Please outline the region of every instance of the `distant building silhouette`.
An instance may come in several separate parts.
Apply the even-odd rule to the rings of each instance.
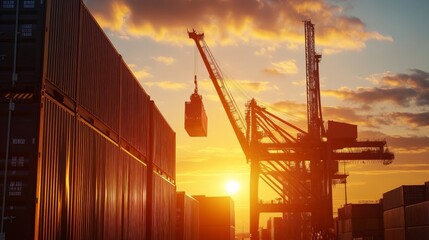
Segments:
[[[199,213],[200,231],[199,229],[200,240],[235,240],[235,217],[234,204],[232,198],[228,196],[222,197],[209,197],[199,195],[193,196],[199,203]]]

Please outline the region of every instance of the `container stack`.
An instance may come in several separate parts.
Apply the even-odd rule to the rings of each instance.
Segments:
[[[7,184],[5,233],[8,239],[174,239],[175,233],[175,134],[127,66],[83,3],[79,0],[62,1],[58,0],[43,1],[18,1],[4,1],[0,6],[0,22],[1,30],[0,54],[4,60],[0,69],[0,129],[10,129]],[[7,131],[0,131],[0,172],[4,172]],[[15,46],[15,22],[17,9],[19,13],[17,48],[17,57],[13,54]],[[9,105],[13,121],[8,125]],[[1,190],[5,176],[0,174]],[[16,73],[12,71],[16,58]]]
[[[176,203],[177,208],[176,211],[176,240],[199,240],[199,205],[198,201],[189,195],[184,192],[177,192]]]
[[[429,211],[428,204],[423,203],[426,199],[426,189],[425,185],[404,185],[383,194],[384,228],[385,240],[427,239],[429,238],[420,237],[427,233],[428,226]],[[422,211],[418,215],[417,211]]]
[[[382,208],[382,204],[378,203],[374,204],[348,204],[338,210],[337,229],[338,240],[366,239],[381,240],[383,239],[383,225]]]
[[[193,197],[199,202],[199,221],[200,225],[199,234],[199,239],[210,240],[235,240],[235,218],[234,205],[233,201],[231,197],[209,197],[198,195]]]
[[[150,159],[148,166],[149,171],[148,178],[148,221],[151,222],[149,227],[150,231],[148,232],[147,239],[156,240],[175,239],[176,207],[175,162],[175,133],[171,128],[153,101],[151,101],[150,110],[151,114],[150,133],[150,148],[149,153]]]

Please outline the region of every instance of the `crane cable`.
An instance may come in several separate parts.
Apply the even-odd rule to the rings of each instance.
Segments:
[[[260,99],[250,95],[248,90],[244,89],[242,85],[240,82],[231,77],[229,73],[222,70],[223,74],[225,77],[225,85],[232,85],[227,87],[229,88],[227,89],[235,89],[239,94],[239,95],[245,99],[249,100],[253,98],[257,100],[258,105],[271,109],[290,119],[294,121],[299,121],[306,120],[305,118],[286,113],[286,112],[279,108]],[[221,69],[225,69],[222,65]]]
[[[194,93],[197,94],[198,94],[198,88],[197,79],[198,69],[197,54],[196,45],[194,48]]]

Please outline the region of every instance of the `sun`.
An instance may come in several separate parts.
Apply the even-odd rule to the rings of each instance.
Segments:
[[[234,194],[238,192],[240,188],[240,185],[238,181],[234,180],[228,180],[225,185],[225,188],[228,194]]]

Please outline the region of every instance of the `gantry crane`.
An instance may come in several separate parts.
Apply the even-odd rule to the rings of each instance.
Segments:
[[[333,228],[332,183],[334,179],[346,179],[346,175],[338,173],[338,160],[362,160],[366,159],[382,161],[385,165],[390,163],[395,156],[387,150],[385,141],[357,141],[357,125],[328,121],[328,128],[325,132],[323,124],[319,82],[319,63],[322,55],[315,53],[314,36],[314,26],[308,19],[305,23],[306,44],[307,96],[308,130],[305,131],[285,120],[271,113],[261,106],[253,99],[248,102],[245,117],[242,117],[232,95],[226,85],[223,74],[204,39],[204,33],[198,33],[194,30],[188,32],[189,38],[194,40],[214,86],[247,160],[250,164],[250,229],[251,239],[258,239],[259,221],[259,213],[270,212],[283,213],[283,218],[295,230],[288,233],[291,239],[329,239],[329,230]],[[259,201],[259,185],[260,179],[279,195],[278,201],[267,203]]]

